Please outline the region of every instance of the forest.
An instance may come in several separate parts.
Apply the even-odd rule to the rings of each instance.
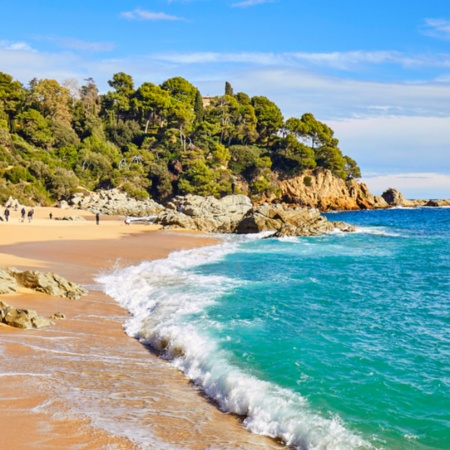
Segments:
[[[122,72],[114,74],[108,82],[110,90],[101,95],[94,80],[88,77],[80,87],[74,78],[60,83],[52,79],[32,79],[26,87],[7,73],[0,73],[0,201],[5,202],[11,195],[24,204],[50,205],[79,191],[117,188],[138,199],[151,198],[163,203],[177,195],[194,194],[220,197],[234,192],[247,194],[254,199],[277,196],[277,181],[300,175],[306,170],[319,166],[330,170],[338,177],[347,180],[361,176],[357,163],[338,148],[339,142],[332,129],[309,113],[286,119],[277,105],[264,96],[250,96],[242,92],[234,93],[231,83],[225,82],[223,95],[204,97],[194,85],[182,77],[171,78],[158,85],[147,81],[135,88],[132,76]]]

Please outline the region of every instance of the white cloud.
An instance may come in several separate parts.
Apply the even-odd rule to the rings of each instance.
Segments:
[[[175,21],[184,20],[183,18],[167,14],[163,12],[154,12],[137,8],[136,10],[121,13],[121,17],[131,20],[138,20],[159,21]]]
[[[424,198],[422,199],[450,198],[450,176],[445,174],[425,172],[418,172],[414,173],[386,174],[362,178],[361,182],[366,183],[372,193],[379,195],[389,188],[397,188],[406,198],[413,199]]]
[[[224,64],[228,63],[249,64],[268,65],[279,64],[283,64],[286,60],[282,54],[278,55],[273,53],[255,52],[228,53],[208,52],[180,53],[172,52],[171,53],[157,54],[150,55],[158,60],[178,64],[206,64],[211,63]]]
[[[373,65],[392,64],[404,68],[450,68],[450,53],[434,55],[424,54],[410,54],[394,51],[353,51],[351,52],[309,53],[303,52],[284,52],[280,53],[260,52],[221,53],[217,52],[171,53],[155,55],[160,59],[176,63],[194,63],[199,64],[212,62],[223,63],[233,62],[238,63],[253,63],[265,65],[281,64],[287,66],[303,67],[312,65],[318,67],[329,67],[349,71],[364,65]]]
[[[363,176],[369,175],[373,172],[377,174],[390,173],[408,173],[429,172],[440,173],[450,177],[450,154],[449,150],[450,134],[450,117],[403,117],[374,117],[363,119],[356,119],[341,121],[327,121],[328,125],[335,131],[335,135],[340,141],[340,147],[344,153],[349,155],[357,161],[361,168]],[[450,191],[446,195],[450,197]]]
[[[240,2],[232,4],[233,7],[248,7],[257,5],[261,4],[270,3],[271,3],[275,0],[245,0]]]
[[[35,51],[28,43],[20,41],[17,42],[5,40],[0,40],[0,49],[10,50],[15,51]]]
[[[450,22],[446,20],[442,19],[425,19],[425,26],[423,26],[421,32],[425,35],[439,39],[450,40]]]
[[[52,36],[39,36],[35,38],[38,40],[43,40],[55,42],[58,45],[63,48],[73,50],[77,50],[93,52],[107,52],[111,51],[115,48],[115,44],[111,42],[93,42],[85,41],[68,37]]]

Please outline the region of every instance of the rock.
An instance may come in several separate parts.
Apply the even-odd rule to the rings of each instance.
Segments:
[[[217,199],[211,196],[205,197],[194,195],[188,195],[184,197],[176,197],[172,202],[168,204],[166,209],[159,214],[155,222],[165,226],[174,226],[207,232],[216,232],[229,233],[233,232],[238,224],[249,210],[252,208],[251,200],[247,197],[243,195],[230,195]]]
[[[354,232],[356,231],[356,227],[347,223],[341,221],[337,221],[335,222],[331,222],[335,229],[337,229],[343,232]]]
[[[64,216],[61,218],[55,218],[55,220],[75,221],[85,221],[87,220],[83,217],[79,216],[74,216],[70,215],[72,216]]]
[[[32,310],[17,309],[10,306],[8,306],[2,310],[2,322],[10,326],[18,328],[25,329],[33,328],[33,324],[32,319],[37,317],[36,311]]]
[[[125,192],[122,192],[116,189],[104,190],[93,193],[86,192],[78,193],[71,198],[68,203],[72,207],[106,215],[122,215],[138,217],[156,215],[162,211],[164,207],[151,199],[141,200],[137,200],[128,196]]]
[[[47,327],[53,324],[50,319],[48,319],[42,316],[39,316],[35,310],[17,309],[3,302],[0,302],[0,322],[13,327],[22,329],[41,328]]]
[[[154,222],[166,227],[173,227],[194,230],[198,230],[197,225],[192,218],[180,212],[171,210],[168,209],[162,212],[157,218]]]
[[[403,196],[397,189],[390,188],[383,192],[382,196],[383,198],[389,206],[403,206],[405,202],[405,198]]]
[[[6,294],[10,293],[15,292],[18,290],[18,284],[16,279],[6,270],[2,268],[0,268],[0,294]]]
[[[66,315],[61,312],[57,312],[53,314],[50,318],[50,319],[57,320],[62,320],[66,318],[65,316]]]
[[[55,324],[49,319],[45,317],[41,316],[38,316],[31,319],[32,325],[33,328],[40,329],[53,325]]]
[[[450,206],[450,199],[443,199],[439,200],[428,200],[424,206],[435,207],[445,207]]]
[[[230,195],[219,200],[212,197],[204,197],[189,195],[185,197],[178,197],[168,204],[166,210],[159,214],[155,222],[165,226],[186,228],[208,232],[233,233],[244,234],[271,231],[276,232],[275,236],[306,236],[319,235],[330,232],[334,229],[334,225],[321,215],[317,209],[297,208],[292,208],[278,204],[270,204],[266,203],[253,207],[249,198],[242,195]],[[347,231],[351,230],[350,226],[346,226]]]
[[[407,207],[417,207],[426,206],[426,205],[429,201],[430,200],[420,199],[416,199],[412,200],[406,199],[402,202],[404,203],[400,206]]]
[[[346,181],[335,176],[331,171],[321,168],[306,171],[300,176],[286,180],[280,181],[280,185],[281,197],[284,202],[311,208],[316,208],[322,211],[337,210],[357,210],[362,209],[385,208],[389,206],[382,197],[375,196],[371,194],[367,186],[363,183],[359,183],[354,179]]]
[[[324,234],[330,232],[334,229],[333,225],[316,209],[298,208],[288,208],[281,205],[274,205],[264,204],[251,209],[237,227],[235,232],[241,234],[262,232],[263,231],[275,231],[272,237],[293,236],[314,236]]]
[[[51,295],[63,297],[71,299],[76,299],[87,294],[87,291],[83,288],[54,273],[43,273],[35,271],[20,271],[14,268],[7,269],[2,269],[5,271],[16,280],[19,285],[33,290]]]

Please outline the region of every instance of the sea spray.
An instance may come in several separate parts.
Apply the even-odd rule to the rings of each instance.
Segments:
[[[226,243],[216,246],[172,253],[166,260],[147,262],[102,276],[97,280],[104,284],[106,293],[114,298],[132,313],[132,317],[125,326],[128,334],[137,338],[145,345],[150,345],[160,352],[161,356],[169,360],[210,397],[223,411],[237,414],[243,417],[243,423],[250,431],[280,439],[289,445],[299,449],[316,449],[329,448],[338,449],[371,448],[369,443],[347,429],[337,414],[326,418],[313,410],[305,397],[289,389],[283,388],[272,382],[262,380],[235,364],[233,354],[222,348],[209,331],[222,327],[220,321],[210,320],[205,313],[207,308],[246,282],[222,275],[204,275],[194,270],[198,267],[220,261],[249,241],[253,241],[259,237],[228,239]]]

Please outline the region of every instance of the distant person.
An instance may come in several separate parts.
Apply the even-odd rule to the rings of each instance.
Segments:
[[[32,207],[28,212],[27,217],[28,215],[28,221],[30,224],[33,218],[34,213],[34,209]]]
[[[49,214],[50,221],[53,217],[53,215],[51,211]]]
[[[96,217],[95,215],[96,219],[96,224],[99,225],[100,217],[99,213],[96,213]]]
[[[26,211],[24,207],[21,210],[21,222],[24,222],[25,217],[26,213]]]
[[[231,188],[231,192],[233,196],[235,194],[236,184],[236,180],[234,176],[232,177]]]
[[[8,208],[6,208],[4,212],[4,214],[6,222],[10,221],[9,220],[9,218],[10,212]]]

